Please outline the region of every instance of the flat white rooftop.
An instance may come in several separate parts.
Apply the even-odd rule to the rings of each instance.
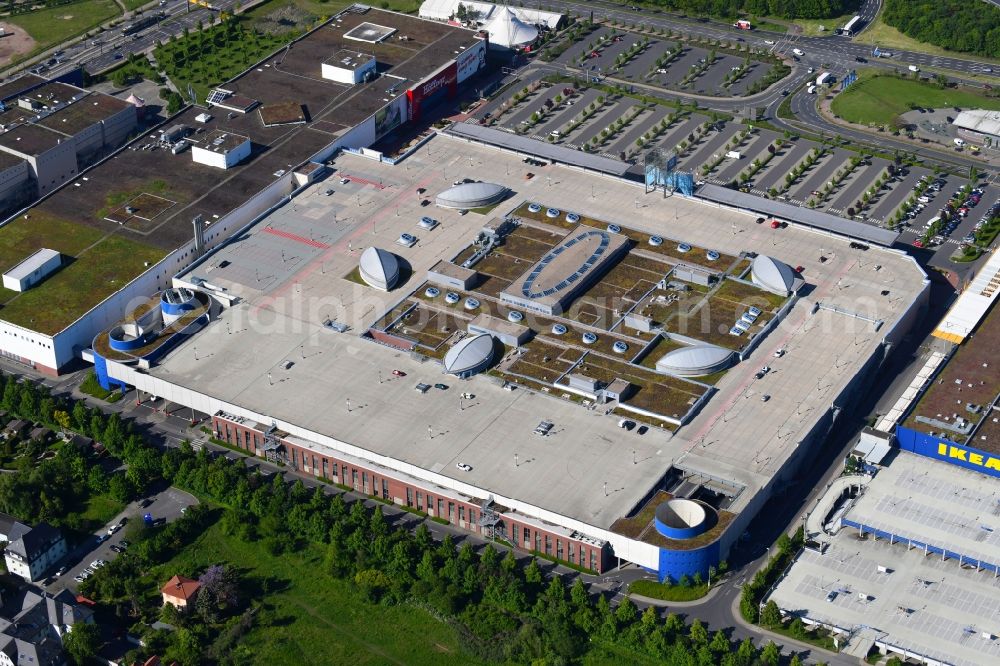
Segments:
[[[877,475],[864,494],[845,517],[869,527],[958,553],[965,557],[1000,565],[1000,489],[995,478],[921,456],[902,452],[889,466]]]
[[[145,375],[128,376],[129,383],[159,381],[157,395],[210,412],[223,409],[268,423],[273,418],[294,435],[377,460],[394,459],[406,473],[431,472],[500,498],[512,498],[603,529],[631,510],[676,461],[683,467],[748,487],[735,511],[778,470],[798,443],[922,289],[922,273],[905,255],[874,249],[864,253],[848,248],[848,241],[797,228],[774,230],[754,223],[754,217],[662,194],[644,196],[642,187],[556,166],[539,170],[496,150],[438,135],[396,168],[346,153],[335,158],[335,173],[179,278],[186,282],[196,275],[241,301]],[[514,196],[489,215],[498,215],[528,200],[731,254],[750,249],[803,267],[810,291],[748,361],[727,373],[703,412],[675,435],[654,429],[642,436],[616,427],[618,419],[554,396],[502,390],[491,377],[480,376],[466,382],[442,374],[441,366],[356,337],[419,283],[436,261],[452,258],[477,235],[488,217],[420,207],[420,199],[451,187],[453,179],[487,170],[490,180],[514,189]],[[364,248],[374,245],[399,255],[413,272],[406,284],[387,294],[364,286],[350,276]],[[885,321],[880,334],[871,323],[840,313],[809,314],[815,301]],[[542,419],[555,423],[551,436],[542,438],[531,432]],[[416,226],[421,217],[431,213],[441,224],[429,232]],[[417,382],[449,384],[450,390],[413,391]],[[323,323],[332,320],[351,326],[349,333],[334,333]],[[403,231],[419,238],[412,248],[395,243]],[[761,381],[753,374],[765,362],[775,369]],[[789,351],[780,360],[771,356],[779,346]],[[473,466],[471,473],[455,469],[458,461]],[[460,401],[461,392],[475,393],[475,399]],[[538,175],[525,180],[529,168]]]
[[[824,554],[805,550],[770,596],[782,609],[912,651],[954,666],[993,665],[1000,662],[1000,581],[994,573],[961,566],[958,560],[942,560],[940,555],[925,555],[923,550],[885,540],[859,539],[857,530],[845,527],[833,538]],[[848,518],[869,510],[887,496],[895,496],[921,518],[920,533],[929,542],[937,532],[952,534],[950,527],[934,525],[940,511],[953,511],[963,507],[968,520],[997,522],[997,481],[977,473],[903,452],[872,481],[860,506],[850,512]],[[895,523],[900,520],[898,512],[890,511],[878,516],[881,523]],[[946,542],[950,550],[960,547]]]
[[[35,271],[42,267],[48,262],[60,255],[58,251],[46,248],[42,248],[32,254],[3,274],[4,278],[9,278],[17,280],[21,280],[29,276]]]

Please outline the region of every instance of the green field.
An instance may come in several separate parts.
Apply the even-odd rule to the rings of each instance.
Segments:
[[[121,10],[113,0],[84,0],[80,2],[8,17],[4,20],[22,27],[38,44],[31,54],[40,52],[85,32],[121,14]]]
[[[827,36],[836,34],[836,30],[845,25],[853,16],[853,14],[848,14],[843,16],[823,19],[795,19],[790,21],[801,29],[801,34],[807,36]],[[820,30],[821,26],[825,30]]]
[[[300,552],[271,556],[259,541],[248,543],[226,535],[217,522],[170,561],[153,569],[150,578],[161,583],[176,573],[198,574],[211,564],[229,563],[240,569],[242,579],[251,581],[251,586],[271,590],[254,599],[265,604],[268,616],[276,619],[268,626],[256,626],[241,638],[237,648],[231,654],[231,663],[250,664],[296,664],[301,666],[351,663],[355,664],[466,665],[479,663],[460,651],[455,631],[423,610],[409,606],[373,606],[356,595],[352,584],[325,574],[324,554],[320,546],[310,545]]]
[[[0,288],[0,318],[45,334],[55,334],[146,269],[144,262],[156,263],[165,255],[164,251],[136,242],[118,234],[107,236],[97,229],[55,218],[35,209],[28,220],[19,218],[0,229],[0,269],[5,271],[41,247],[57,248],[64,256],[64,266],[39,285],[20,293]]]
[[[979,57],[948,50],[907,36],[897,29],[884,23],[879,16],[863,33],[853,39],[854,42],[879,46],[883,50],[905,50],[962,59],[973,60],[977,62],[991,62],[995,63],[999,61],[988,58]]]
[[[961,107],[1000,110],[1000,98],[988,98],[972,90],[960,88],[942,88],[935,84],[887,75],[874,75],[864,72],[860,79],[832,101],[832,110],[836,115],[848,121],[863,124],[888,124],[901,114],[910,110],[911,104],[927,108]]]

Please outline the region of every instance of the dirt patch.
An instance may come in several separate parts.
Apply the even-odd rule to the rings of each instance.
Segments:
[[[35,48],[36,44],[35,40],[31,38],[25,30],[15,25],[5,22],[0,22],[0,27],[3,31],[3,35],[0,38],[0,66],[4,66],[10,63],[14,57],[31,52]]]

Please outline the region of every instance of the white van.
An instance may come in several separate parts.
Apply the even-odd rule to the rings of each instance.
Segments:
[[[799,56],[799,57],[804,56],[804,52],[798,48],[794,48],[792,51],[794,55]]]
[[[953,141],[956,146],[961,147],[965,145],[965,141],[963,139],[959,138],[955,138]]]
[[[816,90],[816,86],[814,85],[809,85],[807,89],[807,93],[810,94],[815,94]]]
[[[909,72],[917,73],[921,70],[915,65],[909,65],[908,68]]]

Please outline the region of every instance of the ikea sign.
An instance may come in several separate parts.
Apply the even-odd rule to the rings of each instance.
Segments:
[[[973,465],[1000,472],[1000,459],[991,455],[979,452],[973,449],[966,449],[958,446],[942,443],[938,443],[938,453],[939,456],[958,461],[967,462]]]
[[[896,431],[896,437],[901,449],[943,461],[995,477],[1000,477],[1000,456],[971,447],[965,446],[905,427],[899,426]]]

